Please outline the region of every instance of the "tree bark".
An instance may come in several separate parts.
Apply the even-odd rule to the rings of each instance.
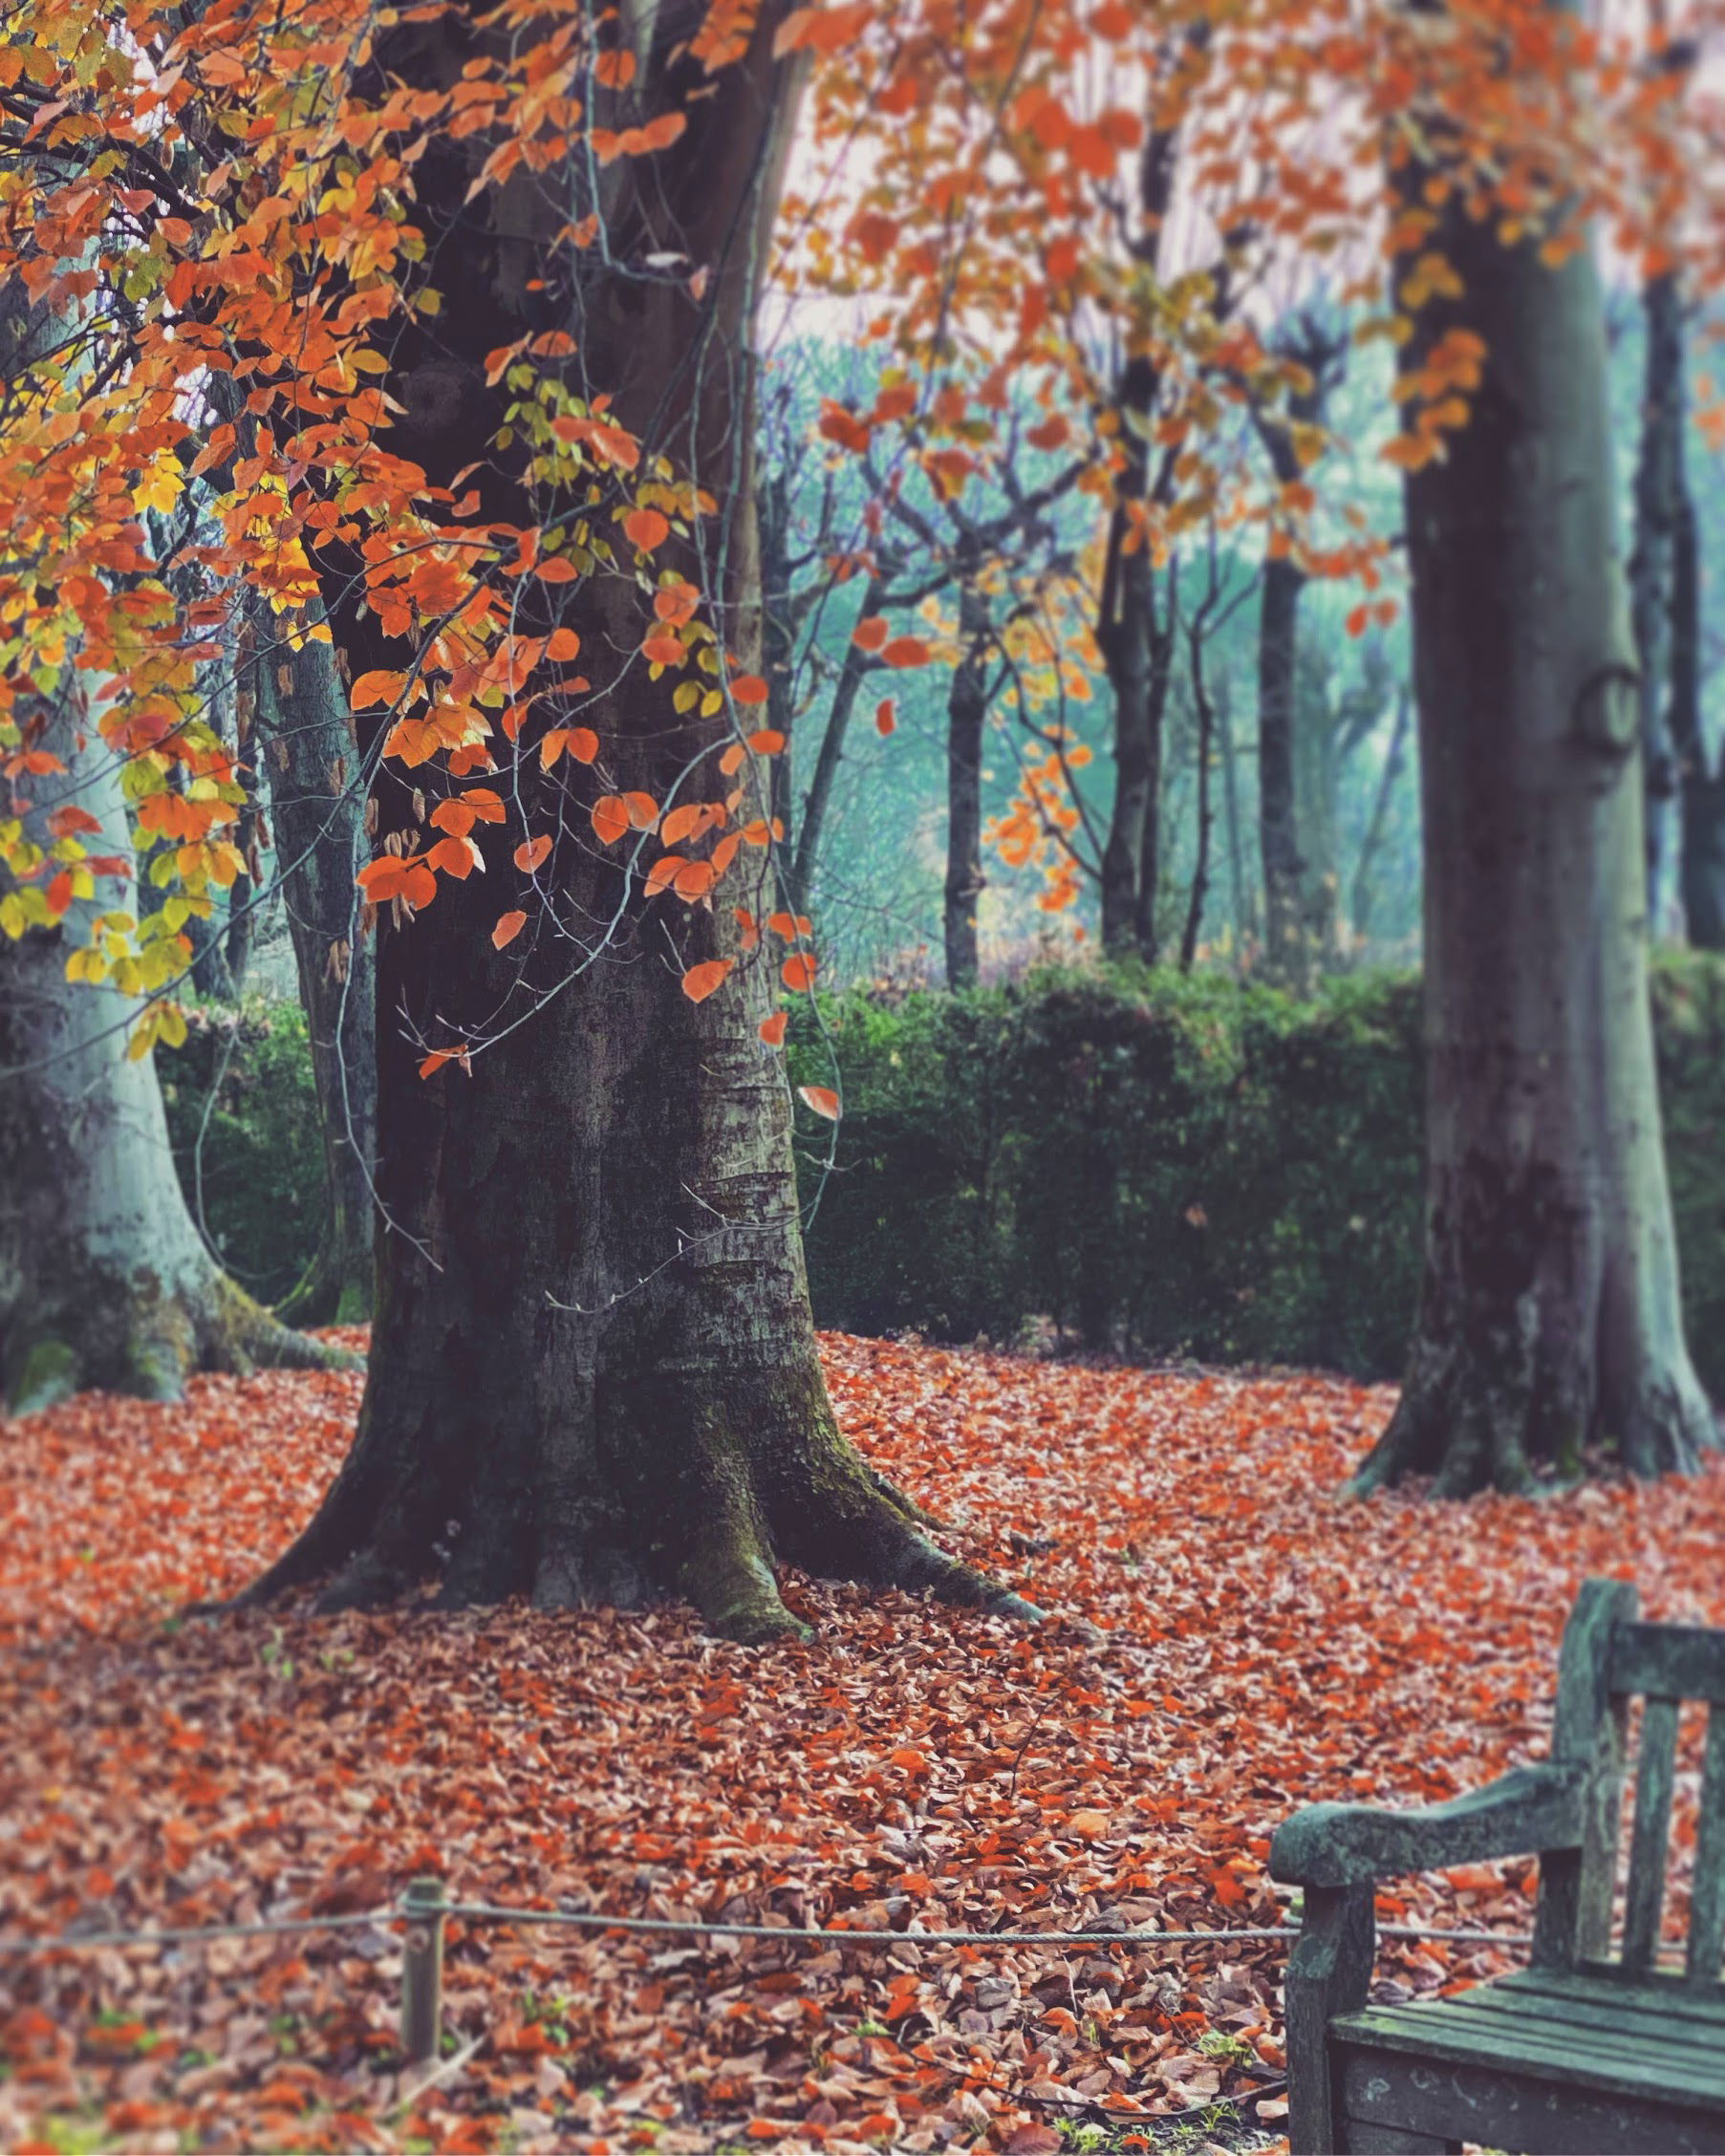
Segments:
[[[174,1399],[195,1369],[351,1368],[356,1359],[292,1331],[247,1296],[211,1260],[187,1211],[176,1175],[155,1064],[127,1055],[127,1028],[139,1005],[112,987],[67,981],[68,954],[89,939],[96,916],[129,903],[132,895],[101,876],[92,898],[75,902],[57,927],[0,940],[0,1069],[8,1088],[0,1132],[0,1362],[7,1406],[17,1413],[47,1406],[81,1388],[102,1388],[157,1399]],[[62,802],[75,802],[102,825],[91,850],[129,861],[133,857],[116,759],[97,733],[76,687],[51,712],[43,742],[67,766],[66,778],[36,783],[32,823]]]
[[[1295,747],[1298,604],[1307,577],[1292,558],[1285,555],[1265,561],[1259,625],[1258,678],[1260,784],[1260,833],[1265,929],[1265,974],[1295,989],[1307,984],[1311,970],[1304,910],[1305,864],[1298,827]]]
[[[880,662],[848,639],[797,834],[786,879],[795,911],[809,912],[819,854],[845,743],[862,683]],[[886,578],[873,574],[866,588],[858,619],[866,619],[879,612],[887,586]]]
[[[1638,690],[1649,909],[1653,933],[1659,933],[1670,887],[1679,782],[1671,710],[1677,528],[1683,490],[1683,439],[1687,417],[1684,388],[1683,302],[1676,275],[1669,272],[1649,279],[1643,296],[1646,347],[1641,435],[1634,482],[1634,533],[1628,571],[1633,633],[1639,659]]]
[[[1701,712],[1701,571],[1698,525],[1681,436],[1678,441],[1671,593],[1670,728],[1681,793],[1680,891],[1686,934],[1693,948],[1725,952],[1725,759],[1710,763]]]
[[[975,987],[979,977],[978,910],[985,882],[981,861],[981,760],[985,722],[990,620],[987,602],[976,583],[974,563],[960,569],[959,634],[962,656],[953,675],[948,699],[948,842],[943,901],[943,933],[946,985],[955,991]]]
[[[372,1604],[438,1574],[446,1605],[528,1594],[545,1607],[684,1592],[715,1629],[748,1642],[802,1630],[777,1591],[773,1560],[1025,1616],[1030,1606],[939,1551],[836,1430],[814,1348],[791,1167],[789,1101],[781,1065],[757,1037],[771,1002],[771,974],[744,951],[728,884],[712,907],[644,895],[640,845],[594,846],[583,767],[541,771],[531,718],[501,780],[556,844],[531,878],[497,860],[399,927],[378,925],[380,1254],[371,1373],[355,1447],[319,1515],[256,1593],[332,1574],[324,1606]],[[654,556],[705,585],[726,648],[750,671],[761,650],[748,328],[789,124],[794,74],[770,54],[780,10],[767,8],[742,61],[708,76],[681,44],[680,17],[646,16],[625,39],[639,54],[637,113],[683,112],[687,130],[671,148],[610,166],[599,202],[607,244],[574,256],[550,245],[570,208],[542,182],[464,200],[485,141],[442,144],[421,169],[419,199],[444,306],[394,343],[392,391],[410,418],[396,440],[441,483],[478,458],[486,517],[540,522],[493,442],[502,399],[484,385],[484,353],[547,317],[561,291],[589,390],[614,394],[613,415],[716,500],[695,541]],[[651,596],[624,575],[599,574],[534,596],[530,627],[572,626],[606,683],[586,710],[601,740],[605,787],[683,802],[725,793],[715,751],[732,738],[727,714],[680,713],[635,663]],[[484,32],[447,16],[412,32],[389,60],[412,79],[454,77]],[[739,962],[722,990],[697,1003],[679,989],[685,967],[726,957]],[[372,622],[344,615],[331,605],[356,665],[388,652]],[[385,765],[377,794],[386,825],[414,816],[407,781]],[[420,1082],[421,1049],[466,1039],[472,1057]],[[507,905],[528,912],[530,925],[501,954],[488,931]],[[696,299],[685,264],[708,272]]]
[[[356,744],[332,644],[307,638],[295,650],[281,617],[261,612],[256,626],[256,731],[270,763],[276,851],[302,1004],[307,1020],[325,1170],[324,1219],[313,1267],[285,1306],[303,1322],[363,1323],[371,1313],[373,1295],[373,1170],[377,1148],[376,938],[362,931],[356,873],[369,856]]]
[[[1438,1495],[1523,1487],[1539,1468],[1576,1471],[1587,1447],[1606,1446],[1635,1475],[1690,1468],[1718,1434],[1684,1342],[1650,1023],[1636,657],[1615,541],[1601,295],[1589,252],[1547,269],[1531,242],[1511,248],[1452,207],[1438,239],[1464,291],[1419,313],[1414,358],[1450,326],[1482,337],[1487,357],[1468,425],[1447,438],[1448,453],[1410,473],[1406,491],[1424,815],[1427,1072],[1427,1247],[1420,1305],[1400,1408],[1355,1482],[1360,1490],[1433,1474]]]

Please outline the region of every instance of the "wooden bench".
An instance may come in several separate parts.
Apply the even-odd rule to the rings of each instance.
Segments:
[[[1537,2156],[1593,2151],[1652,2156],[1725,2151],[1725,1988],[1719,1980],[1725,1928],[1725,1631],[1639,1622],[1636,1590],[1617,1581],[1585,1584],[1563,1633],[1549,1763],[1514,1771],[1482,1791],[1418,1811],[1322,1803],[1296,1814],[1273,1839],[1271,1874],[1305,1890],[1303,1926],[1285,1987],[1293,2156],[1458,2150],[1465,2142]],[[1541,1871],[1530,1968],[1446,1998],[1395,2005],[1368,2004],[1375,1944],[1374,1882],[1399,1874],[1537,1853]],[[1710,1706],[1688,1935],[1682,1971],[1659,1967],[1679,1710],[1690,1699]],[[1620,1943],[1612,1946],[1629,1703],[1645,1699]]]

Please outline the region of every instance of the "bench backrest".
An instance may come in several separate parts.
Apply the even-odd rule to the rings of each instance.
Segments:
[[[1636,1590],[1626,1582],[1586,1582],[1564,1632],[1551,1756],[1588,1763],[1587,1815],[1580,1850],[1549,1854],[1542,1864],[1534,1959],[1548,1965],[1587,1967],[1644,1981],[1655,1973],[1666,1899],[1680,1712],[1685,1701],[1705,1702],[1708,1715],[1683,1984],[1708,1989],[1719,1984],[1725,1941],[1725,1630],[1639,1622]],[[1622,1941],[1617,1955],[1611,1953],[1611,1923],[1623,1818],[1626,1739],[1631,1702],[1643,1700]]]

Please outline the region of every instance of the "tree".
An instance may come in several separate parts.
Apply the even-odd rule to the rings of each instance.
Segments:
[[[1665,270],[1647,280],[1642,295],[1646,345],[1641,435],[1634,477],[1634,532],[1628,571],[1632,628],[1639,666],[1638,693],[1649,911],[1654,934],[1659,932],[1670,886],[1679,790],[1679,767],[1673,741],[1672,682],[1676,553],[1685,483],[1683,440],[1687,422],[1684,373],[1683,298],[1675,271]]]
[[[305,637],[298,644],[275,636],[267,611],[252,622],[257,736],[269,765],[277,857],[302,1005],[306,1012],[325,1171],[324,1216],[313,1269],[287,1304],[302,1322],[361,1322],[370,1315],[373,1296],[373,1193],[377,1110],[375,938],[360,931],[361,904],[355,878],[366,859],[364,795],[347,695],[330,644]]]
[[[1400,1406],[1354,1484],[1362,1491],[1429,1473],[1442,1495],[1524,1486],[1538,1468],[1575,1469],[1585,1447],[1607,1442],[1636,1475],[1693,1467],[1717,1433],[1684,1344],[1649,1011],[1636,659],[1615,539],[1601,298],[1590,253],[1571,230],[1505,243],[1450,189],[1423,254],[1403,264],[1399,298],[1417,325],[1409,358],[1415,420],[1403,441],[1424,819],[1427,1070],[1427,1241],[1420,1306]],[[1409,163],[1409,186],[1441,179]]]
[[[531,487],[509,449],[509,382],[487,384],[493,348],[540,335],[575,345],[586,382],[615,385],[600,423],[631,470],[673,460],[679,479],[628,513],[660,577],[559,577],[522,593],[530,627],[608,677],[585,702],[623,821],[580,810],[563,788],[580,751],[546,757],[538,714],[524,722],[508,774],[550,840],[522,847],[505,914],[492,876],[455,877],[421,913],[379,923],[379,1187],[384,1223],[371,1372],[355,1449],[322,1510],[260,1592],[337,1571],[327,1606],[377,1601],[441,1567],[447,1600],[634,1601],[652,1585],[680,1588],[718,1630],[750,1641],[799,1629],[775,1587],[771,1559],[1025,1614],[1028,1606],[940,1552],[836,1431],[814,1351],[791,1176],[789,1107],[779,1065],[758,1035],[772,1025],[765,967],[742,962],[763,932],[746,910],[700,903],[714,877],[636,870],[646,830],[718,829],[756,779],[735,757],[737,685],[709,712],[614,662],[689,616],[682,593],[706,591],[740,685],[757,682],[760,606],[751,471],[749,320],[790,119],[795,70],[774,56],[774,13],[746,28],[743,51],[710,71],[676,23],[645,13],[628,43],[631,114],[667,137],[649,165],[619,158],[591,205],[605,245],[559,254],[560,208],[526,246],[531,190],[471,191],[490,141],[434,145],[417,186],[442,303],[395,343],[390,380],[405,416],[390,440],[442,486],[477,468],[485,516],[541,531],[564,511]],[[403,36],[388,56],[411,80],[451,81],[485,52],[485,31],[445,17]],[[397,640],[332,577],[330,612],[357,674],[403,665]],[[384,787],[385,862],[410,863],[422,830],[406,787]],[[813,973],[796,949],[786,964],[793,983]],[[673,542],[666,508],[679,510],[692,536]],[[473,790],[451,799],[488,811],[492,796]],[[705,516],[692,517],[689,486],[711,498]]]
[[[200,1239],[178,1184],[158,1080],[151,1056],[127,1052],[137,1000],[119,979],[84,980],[130,893],[135,871],[118,765],[97,734],[87,700],[94,685],[74,676],[67,694],[36,711],[28,753],[60,767],[45,775],[26,820],[30,839],[51,863],[62,839],[76,832],[104,849],[67,873],[73,891],[53,930],[27,934],[22,894],[39,896],[31,884],[12,885],[0,902],[0,1068],[8,1088],[0,1141],[0,1374],[9,1410],[19,1412],[48,1405],[82,1387],[100,1387],[157,1399],[176,1398],[195,1369],[351,1368],[356,1358],[288,1329],[228,1279]]]

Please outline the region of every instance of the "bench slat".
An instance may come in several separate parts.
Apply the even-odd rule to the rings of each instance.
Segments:
[[[1711,1985],[1718,1981],[1722,1950],[1725,1946],[1725,1712],[1715,1705],[1710,1710],[1692,1892],[1691,1921],[1685,1976],[1691,1986]]]
[[[1532,1992],[1595,2009],[1622,2022],[1665,2027],[1674,2019],[1705,2028],[1725,2048],[1725,1989],[1691,1990],[1675,1972],[1660,1972],[1630,1981],[1616,1963],[1576,1973],[1530,1969],[1496,1980],[1493,1989]]]
[[[1590,2032],[1578,2031],[1565,2041],[1543,2020],[1517,2027],[1513,2016],[1484,2010],[1452,2011],[1454,2000],[1428,2005],[1370,2008],[1334,2020],[1331,2032],[1338,2042],[1499,2068],[1549,2082],[1560,2081],[1639,2100],[1679,2102],[1725,2118],[1725,2074],[1716,2048],[1700,2040],[1668,2037],[1665,2043],[1608,2053]]]
[[[1485,1991],[1478,2005],[1470,2005],[1470,1994],[1457,1994],[1429,2010],[1449,2030],[1477,2040],[1481,2048],[1517,2071],[1543,2071],[1562,2059],[1585,2059],[1608,2075],[1623,2074],[1633,2079],[1654,2065],[1664,2072],[1673,2089],[1699,2095],[1725,2106],[1725,2060],[1715,2034],[1694,2024],[1673,2035],[1671,2023],[1634,2030],[1578,2019],[1578,2010],[1523,1994],[1509,2013],[1507,1999],[1495,1999]]]
[[[1672,1696],[1650,1696],[1643,1719],[1625,1922],[1623,1962],[1626,1969],[1638,1974],[1651,1970],[1657,1953],[1663,1909],[1675,1751],[1680,1702]]]
[[[1649,1694],[1725,1704],[1725,1631],[1709,1628],[1632,1622],[1616,1625],[1612,1633],[1609,1663],[1610,1690],[1618,1695]]]

